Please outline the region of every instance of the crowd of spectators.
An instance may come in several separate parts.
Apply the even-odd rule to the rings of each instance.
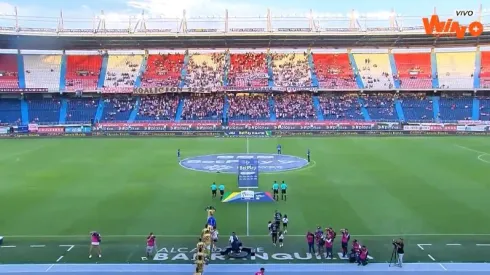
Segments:
[[[316,117],[316,113],[315,109],[313,105],[312,94],[301,94],[297,93],[295,94],[285,94],[274,96],[275,102],[275,113],[277,119],[296,119],[300,120],[309,119],[313,119]]]
[[[403,108],[404,114],[406,120],[433,120],[434,115],[433,112],[433,103],[431,99],[427,97],[426,93],[399,93],[398,97]]]
[[[270,107],[268,101],[268,96],[261,94],[239,94],[235,95],[228,95],[229,108],[228,113],[228,118],[233,119],[265,119],[270,117]]]
[[[361,105],[358,100],[359,95],[350,93],[343,95],[330,95],[324,94],[319,96],[320,105],[323,111],[324,119],[335,119],[339,120],[343,119],[350,120],[362,119],[363,115],[361,109]]]
[[[379,65],[374,62],[369,58],[364,59],[364,64],[359,68],[361,72],[362,78],[366,89],[392,89],[394,86],[393,82],[393,78],[389,73],[378,67]]]
[[[280,53],[272,53],[271,55],[273,71],[274,83],[275,86],[286,87],[311,87],[311,74],[308,61],[308,53],[292,53],[288,54]]]
[[[140,106],[138,112],[138,118],[145,120],[174,120],[179,102],[179,98],[174,95],[149,95],[141,98]]]
[[[125,65],[128,69],[120,72],[112,71],[107,71],[106,79],[105,82],[105,86],[110,87],[118,88],[119,87],[134,87],[135,80],[139,73],[139,67],[140,65],[135,63],[130,60],[126,60]]]
[[[247,53],[243,54],[230,54],[230,66],[227,77],[228,79],[228,85],[232,87],[263,87],[268,85],[268,78],[267,59],[265,53]]]
[[[224,98],[222,95],[214,94],[198,94],[187,97],[185,100],[182,116],[182,120],[214,120],[222,118],[224,102]]]
[[[224,75],[226,60],[226,54],[224,53],[201,54],[197,53],[190,54],[189,62],[187,66],[187,73],[184,79],[184,87],[194,87],[217,88],[223,86]]]
[[[150,55],[148,59],[148,63],[144,74],[141,80],[141,86],[145,88],[148,87],[179,87],[181,80],[181,73],[184,61],[184,54],[160,54],[158,55]]]
[[[130,97],[118,97],[116,98],[107,98],[104,100],[106,107],[107,111],[104,118],[105,121],[119,121],[121,117],[127,118],[125,117],[130,115],[128,114],[134,109],[135,105],[135,100]]]
[[[372,93],[363,96],[364,102],[364,107],[368,109],[369,112],[372,119],[388,119],[392,118],[396,115],[394,105],[395,98],[395,94],[391,93]]]

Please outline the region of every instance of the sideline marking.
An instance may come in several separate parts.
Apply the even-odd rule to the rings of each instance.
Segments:
[[[425,250],[423,246],[430,246],[433,244],[417,244],[417,245],[421,250]]]
[[[476,246],[490,246],[490,244],[476,244]]]
[[[490,161],[487,160],[482,157],[484,157],[490,155],[490,154],[486,152],[480,151],[467,147],[459,145],[455,145],[458,147],[462,149],[476,153],[478,153],[479,154],[477,158],[479,161],[490,164]]]
[[[58,245],[61,247],[67,247],[69,248],[65,251],[67,252],[71,251],[75,246],[76,245]]]
[[[418,237],[431,236],[435,237],[454,236],[490,236],[490,233],[459,233],[449,234],[426,233],[422,233],[404,234],[400,233],[401,234],[353,234],[350,236],[357,237],[398,237],[402,236],[411,237],[409,236]],[[87,238],[87,234],[82,235],[17,235],[3,236],[6,238]],[[141,235],[135,234],[133,235],[130,234],[126,235],[104,235],[105,238],[138,238],[147,237],[147,235],[139,234]],[[170,238],[195,238],[200,236],[198,235],[156,235],[157,237]],[[247,237],[270,237],[270,235],[251,235]],[[287,235],[290,237],[306,237],[302,234],[300,235]]]
[[[0,246],[2,248],[14,248],[17,246]]]
[[[50,271],[51,269],[55,264],[53,264],[49,266],[45,271],[46,272]]]
[[[448,246],[461,246],[461,244],[445,244]]]
[[[428,256],[432,261],[436,261],[429,253]]]
[[[61,256],[55,261],[58,262],[62,259],[63,259],[64,256]]]
[[[442,267],[440,268],[442,268],[446,271],[447,271],[446,267],[441,263],[438,264]]]
[[[31,248],[42,248],[46,246],[47,245],[30,245]]]

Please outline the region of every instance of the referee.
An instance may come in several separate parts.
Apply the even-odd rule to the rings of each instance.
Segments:
[[[309,164],[310,162],[310,149],[308,149],[307,152],[307,158]]]
[[[278,201],[279,196],[278,192],[279,194],[279,185],[276,180],[275,182],[274,180],[273,186],[272,184],[273,196],[276,201]]]
[[[401,268],[403,264],[404,250],[404,242],[402,238],[401,238],[395,242],[396,247],[398,256],[398,266]]]
[[[215,198],[216,196],[217,191],[217,187],[215,182],[213,182],[211,186],[212,198]]]
[[[287,196],[286,192],[288,187],[286,183],[284,182],[286,181],[282,181],[281,186],[280,184],[281,194],[281,199],[285,201],[287,201]]]

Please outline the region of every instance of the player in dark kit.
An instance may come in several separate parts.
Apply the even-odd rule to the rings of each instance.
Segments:
[[[277,154],[282,154],[282,147],[279,143],[277,146]]]
[[[272,242],[274,246],[276,246],[278,239],[279,226],[275,223],[273,223],[271,227],[271,232]]]
[[[282,217],[282,215],[277,209],[274,214],[274,225],[275,223],[278,228],[279,228],[281,223]]]
[[[307,152],[307,159],[309,163],[310,161],[310,149],[308,149]]]
[[[177,151],[177,157],[180,162],[181,159],[181,153],[179,148]]]

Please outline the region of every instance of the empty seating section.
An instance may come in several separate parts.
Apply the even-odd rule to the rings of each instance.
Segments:
[[[190,55],[189,62],[187,68],[187,73],[184,82],[184,87],[195,87],[218,88],[223,86],[224,71],[225,61],[225,54],[223,53],[202,54],[194,53]]]
[[[60,87],[61,56],[62,55],[24,55],[24,62],[25,74],[26,88],[46,88],[58,91]]]
[[[267,65],[266,54],[262,53],[249,53],[245,54],[230,54],[230,67],[228,71],[228,86],[235,87],[264,87],[268,85],[268,72]]]
[[[372,120],[379,121],[383,120],[386,121],[397,121],[398,117],[395,109],[394,102],[395,97],[394,94],[388,93],[384,93],[380,94],[370,94],[363,96],[364,102],[364,106],[368,111],[369,115]]]
[[[354,54],[354,58],[365,88],[367,89],[384,90],[393,88],[393,77],[390,63],[388,54],[381,53],[379,54]]]
[[[440,101],[440,113],[439,118],[444,121],[453,120],[467,120],[471,119],[472,115],[473,97],[461,97],[456,95],[449,97],[441,96]]]
[[[398,72],[397,78],[400,80],[400,85],[402,89],[428,89],[432,88],[432,80],[431,57],[430,53],[395,53],[394,56],[395,61]]]
[[[222,118],[224,101],[224,97],[219,94],[197,94],[187,97],[185,100],[182,116],[182,120],[219,120]]]
[[[18,99],[0,99],[0,124],[20,124],[21,122],[21,101]]]
[[[156,121],[165,120],[174,120],[176,115],[177,109],[179,102],[179,97],[175,95],[152,95],[142,97],[136,120],[143,121],[147,121],[158,120]]]
[[[434,117],[432,100],[423,93],[419,93],[415,94],[400,94],[399,96],[403,109],[406,122],[407,121],[432,121]]]
[[[142,77],[141,86],[145,88],[160,87],[178,87],[180,84],[184,60],[184,54],[157,54],[153,55],[149,55],[147,62],[146,69]]]
[[[480,88],[486,88],[486,89],[490,88],[490,51],[482,51],[481,54],[481,63],[480,82]]]
[[[109,55],[106,75],[105,77],[104,90],[108,91],[119,92],[127,92],[131,91],[134,87],[135,82],[140,72],[140,68],[144,57],[143,55]]]
[[[282,94],[274,97],[275,99],[275,111],[277,119],[288,120],[295,120],[316,119],[316,112],[314,108],[311,94]]]
[[[287,54],[281,53],[273,53],[272,56],[272,65],[273,69],[274,85],[280,87],[311,87],[311,74],[308,62],[308,55],[305,53],[291,53]]]
[[[102,56],[98,55],[68,55],[66,60],[67,64],[66,70],[66,90],[81,90],[88,89],[95,90],[97,86],[102,64]]]
[[[68,123],[72,122],[87,123],[94,119],[95,119],[95,115],[98,107],[98,99],[88,99],[77,98],[68,100],[67,113],[66,122]]]
[[[463,89],[461,88],[471,89],[473,86],[473,77],[475,65],[475,59],[476,57],[475,52],[460,52],[456,53],[436,53],[437,63],[437,68],[439,83],[439,88],[444,89]]]
[[[323,94],[318,97],[320,102],[320,107],[322,108],[324,119],[329,120],[365,120],[361,111],[361,106],[358,101],[358,94],[347,94],[339,95]]]
[[[228,97],[229,107],[227,116],[231,120],[250,120],[269,119],[270,115],[270,108],[269,103],[268,96],[263,94],[257,94],[253,95],[245,94],[239,94],[235,95],[231,94]]]
[[[17,56],[9,54],[0,54],[0,87],[5,88],[19,88],[18,77],[18,73]]]
[[[482,97],[478,100],[480,100],[480,120],[490,121],[490,97]]]
[[[104,101],[104,108],[101,120],[104,121],[116,121],[125,122],[128,120],[131,113],[136,103],[136,99],[131,97],[125,96],[124,97],[106,98]]]
[[[330,89],[356,89],[358,88],[352,68],[347,54],[313,54],[314,68],[319,84],[319,88]]]
[[[27,101],[29,109],[29,122],[34,123],[48,123],[50,124],[59,122],[60,106],[60,100],[56,99],[29,99]]]

